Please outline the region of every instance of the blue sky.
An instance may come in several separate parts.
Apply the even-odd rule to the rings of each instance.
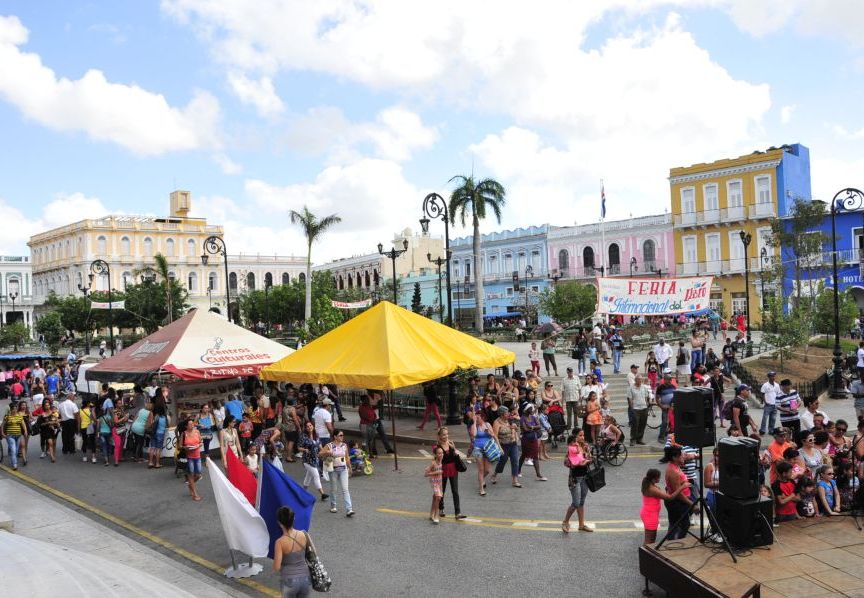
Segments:
[[[302,254],[305,245],[286,214],[305,205],[320,215],[339,213],[344,220],[315,250],[315,262],[370,251],[406,227],[416,228],[423,196],[432,190],[447,194],[449,177],[462,172],[497,178],[509,191],[502,227],[593,222],[598,218],[600,180],[604,178],[610,218],[661,212],[669,206],[667,169],[798,141],[811,148],[814,196],[824,198],[845,186],[862,186],[864,125],[860,112],[864,50],[856,34],[864,23],[864,13],[850,0],[612,0],[588,3],[551,0],[536,3],[490,2],[164,0],[160,2],[4,1],[0,9],[0,208],[7,217],[0,252],[22,253],[30,234],[79,219],[111,213],[165,214],[169,192],[176,187],[193,191],[193,214],[225,225],[231,251]]]

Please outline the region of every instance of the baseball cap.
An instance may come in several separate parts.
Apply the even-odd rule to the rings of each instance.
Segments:
[[[776,376],[776,372],[772,371],[769,371],[767,374],[768,377],[774,377]]]
[[[324,398],[322,401],[322,405],[332,405],[334,404],[332,400],[328,398]]]
[[[750,386],[746,384],[740,384],[740,385],[736,387],[736,393],[739,393],[745,390],[751,390]]]
[[[667,368],[663,370],[663,373],[664,377],[667,376],[671,376],[672,374],[672,373],[671,369]]]
[[[777,427],[772,430],[771,434],[774,436],[781,435],[785,435],[787,434],[786,429],[781,427]]]

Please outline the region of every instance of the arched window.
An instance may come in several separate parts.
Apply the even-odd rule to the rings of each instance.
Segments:
[[[361,274],[358,272],[356,275],[356,284],[358,288],[361,288],[362,286]]]
[[[187,257],[196,257],[196,244],[195,240],[191,238],[187,240]]]
[[[380,278],[379,274],[376,269],[373,271],[373,275],[374,287],[378,287],[380,283]]]
[[[642,257],[644,265],[643,271],[650,271],[655,270],[656,254],[656,245],[654,241],[650,239],[644,241],[642,247]]]
[[[342,275],[340,275],[338,279],[338,288],[339,290],[343,290],[344,288],[344,283]]]
[[[169,271],[168,276],[171,281],[176,281],[176,272],[172,271]]]
[[[120,243],[120,251],[121,255],[126,256],[131,256],[131,247],[130,238],[127,236],[122,236]]]
[[[237,289],[237,275],[234,271],[229,274],[229,286],[230,290],[236,291]]]
[[[166,257],[175,257],[175,244],[174,239],[170,238],[166,240]]]
[[[143,241],[143,252],[144,256],[153,256],[153,242],[151,237],[145,237]]]
[[[364,272],[365,287],[368,288],[370,287],[370,276],[368,270]]]
[[[273,277],[272,273],[268,272],[266,273],[265,274],[265,287],[272,287],[273,285]]]
[[[197,274],[193,271],[188,274],[187,281],[188,292],[197,292]]]
[[[97,239],[97,254],[100,256],[107,256],[107,240],[104,235],[100,235]]]
[[[306,277],[305,273],[300,273],[298,277],[298,280],[303,284],[305,284],[306,278]]]
[[[281,280],[281,284],[284,285],[289,285],[290,283],[290,277],[289,273],[286,272],[282,274]],[[335,283],[335,278],[334,280],[334,285]]]
[[[127,286],[127,285],[132,283],[133,282],[133,278],[131,272],[127,271],[122,272],[122,276],[121,281],[124,289],[124,291]]]
[[[353,287],[353,283],[354,279],[352,274],[348,274],[347,277],[347,287],[350,289],[354,288]]]
[[[609,245],[608,254],[609,258],[608,269],[610,274],[616,274],[620,272],[620,249],[617,243],[613,243]]]
[[[593,269],[594,265],[594,252],[592,247],[588,246],[583,249],[583,267],[585,275],[593,275],[594,273]]]
[[[558,268],[559,272],[564,273],[569,270],[569,252],[565,249],[561,249],[558,254]]]
[[[64,280],[64,286],[63,293],[66,294],[71,294],[72,292],[70,275],[66,274]]]
[[[253,272],[249,272],[246,278],[246,282],[248,290],[255,290],[255,276]]]
[[[217,282],[217,275],[215,272],[211,272],[208,277],[208,288],[211,290],[216,290]]]

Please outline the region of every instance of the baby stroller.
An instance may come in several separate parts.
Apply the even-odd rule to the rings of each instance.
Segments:
[[[549,439],[553,448],[558,448],[558,441],[565,442],[566,421],[562,412],[558,410],[548,412],[548,419],[551,429],[549,433]]]
[[[175,466],[174,473],[175,477],[180,478],[185,477],[188,469],[187,465],[188,463],[185,450],[177,441],[174,450],[174,462]]]
[[[372,474],[374,471],[374,465],[366,452],[361,449],[358,449],[350,455],[350,460],[353,473],[357,474],[362,473],[367,476]]]

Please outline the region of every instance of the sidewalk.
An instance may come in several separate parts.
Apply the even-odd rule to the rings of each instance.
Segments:
[[[5,590],[16,596],[86,596],[98,591],[100,595],[147,596],[167,595],[224,598],[249,595],[237,589],[222,584],[51,499],[8,476],[1,476],[0,481],[0,504],[13,525],[12,536],[4,537],[8,532],[0,531],[0,576]],[[22,557],[30,553],[36,559],[31,563],[21,563]],[[107,559],[108,567],[101,566],[101,559]],[[60,585],[71,582],[66,591]]]

